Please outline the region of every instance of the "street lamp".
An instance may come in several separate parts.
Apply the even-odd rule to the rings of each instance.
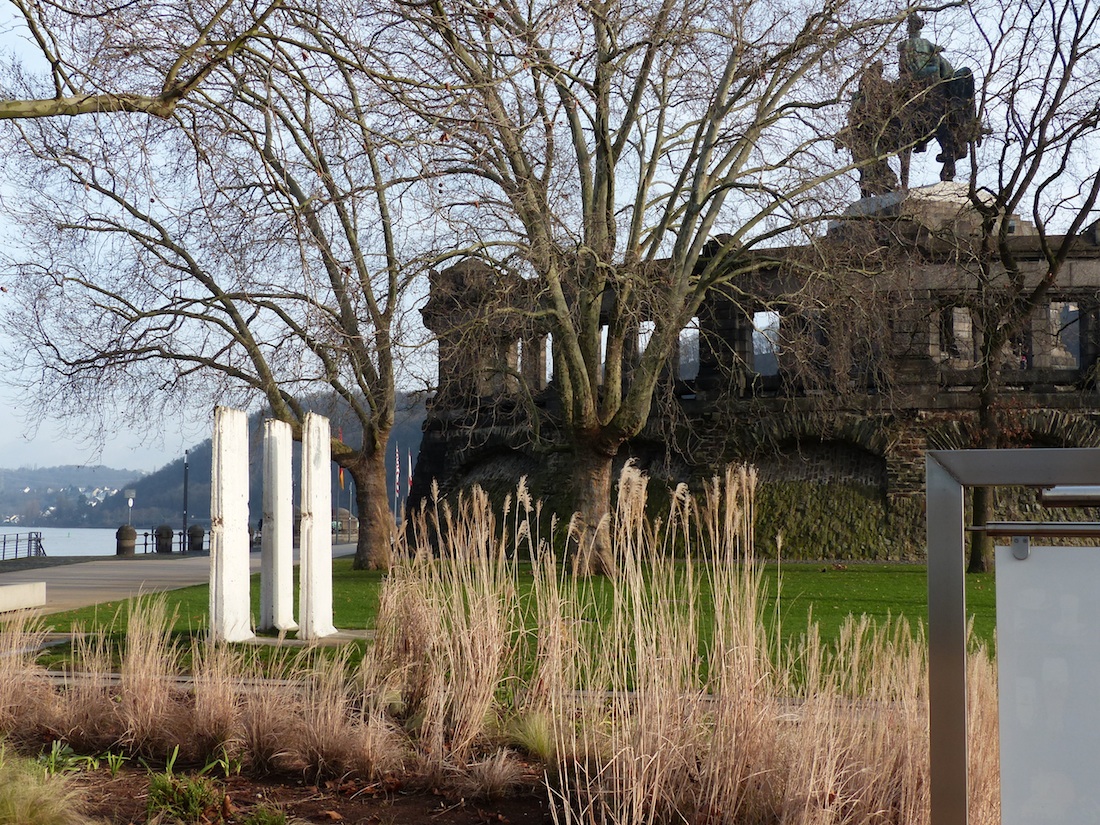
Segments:
[[[183,484],[183,536],[184,548],[186,549],[188,522],[188,499],[189,451],[185,449]]]

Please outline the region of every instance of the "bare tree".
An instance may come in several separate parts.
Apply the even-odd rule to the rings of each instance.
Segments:
[[[1095,216],[1100,177],[1095,157],[1100,128],[1100,5],[1090,0],[1007,2],[991,1],[967,4],[956,24],[962,32],[971,32],[972,59],[981,67],[978,107],[987,131],[983,146],[971,161],[967,189],[971,205],[981,218],[976,241],[960,253],[970,311],[981,337],[978,361],[976,447],[999,447],[1009,425],[1002,402],[1006,370],[1017,374],[1030,366],[1021,351],[1013,354],[1014,344],[1029,336],[1032,320],[1049,316],[1051,296],[1063,283],[1071,253],[1083,243],[1081,232]],[[989,540],[974,540],[968,569],[982,571],[991,563]],[[984,525],[993,510],[989,489],[974,492],[975,523]]]
[[[135,418],[149,402],[192,404],[217,399],[247,403],[260,393],[273,416],[299,427],[309,400],[325,387],[349,409],[364,437],[361,445],[334,438],[333,457],[355,480],[361,525],[356,562],[358,567],[388,567],[393,521],[387,505],[383,450],[394,419],[395,375],[404,331],[401,296],[417,270],[414,245],[394,219],[403,211],[404,149],[385,138],[375,103],[354,65],[359,29],[353,12],[330,5],[299,9],[268,24],[236,57],[208,77],[200,93],[180,103],[171,120],[39,120],[10,126],[19,139],[20,156],[10,165],[25,196],[19,217],[27,231],[23,254],[8,263],[10,290],[19,306],[7,322],[37,373],[35,384],[40,403],[77,416],[121,399]]]
[[[767,264],[767,248],[816,236],[816,222],[833,210],[840,197],[838,178],[851,170],[833,157],[832,146],[849,86],[862,63],[877,58],[903,18],[897,8],[857,2],[791,3],[685,0],[635,4],[610,0],[566,4],[506,2],[492,6],[429,0],[378,8],[388,25],[371,44],[379,84],[392,96],[395,121],[433,139],[422,148],[424,174],[435,182],[431,200],[453,249],[530,283],[538,298],[538,320],[553,337],[554,381],[575,466],[573,484],[582,531],[580,567],[599,572],[614,568],[607,533],[612,461],[622,444],[643,428],[665,366],[708,290]],[[639,323],[652,319],[647,346],[636,357]]]
[[[282,4],[280,0],[264,3],[237,0],[115,3],[91,0],[77,2],[6,0],[14,17],[8,32],[26,31],[27,47],[47,74],[44,78],[16,63],[0,83],[0,120],[122,112],[144,113],[162,118],[170,117],[181,99],[195,91],[219,67],[239,52]]]

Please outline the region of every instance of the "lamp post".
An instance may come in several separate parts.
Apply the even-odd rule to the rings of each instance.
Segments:
[[[183,502],[182,525],[184,548],[186,548],[188,526],[188,490],[189,468],[189,451],[185,449],[185,454],[183,470]]]
[[[134,489],[128,489],[123,492],[127,499],[128,511],[128,519],[127,524],[128,526],[132,525],[132,509],[136,492]]]

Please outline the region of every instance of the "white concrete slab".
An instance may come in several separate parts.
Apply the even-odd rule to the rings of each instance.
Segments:
[[[332,589],[332,567],[331,438],[329,420],[309,412],[306,417],[303,428],[299,587],[299,623],[298,638],[309,640],[319,639],[337,632],[333,622]]]
[[[250,545],[248,527],[248,447],[247,416],[243,411],[217,406],[214,417],[212,479],[211,484],[210,579],[210,619],[212,636],[219,641],[238,642],[252,638],[249,566]]]
[[[263,506],[261,552],[261,590],[259,630],[297,631],[293,608],[294,571],[293,550],[292,429],[288,423],[267,419],[264,423]]]
[[[7,584],[0,584],[0,612],[6,612],[25,609],[45,607],[46,601],[46,583],[42,581]]]

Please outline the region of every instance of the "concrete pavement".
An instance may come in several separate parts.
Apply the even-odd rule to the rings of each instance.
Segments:
[[[0,584],[44,581],[46,585],[46,604],[42,612],[53,613],[156,592],[209,583],[210,554],[141,555],[131,558],[109,557],[93,557],[86,561],[40,567],[5,570],[4,564],[0,562]],[[333,546],[334,556],[352,555],[356,550],[352,543]],[[259,572],[261,555],[258,551],[250,554],[250,568],[253,573]]]

